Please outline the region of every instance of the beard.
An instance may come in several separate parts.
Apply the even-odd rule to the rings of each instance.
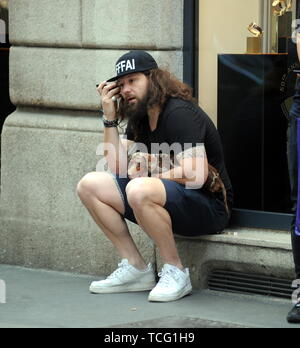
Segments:
[[[148,109],[149,93],[148,93],[140,100],[136,99],[136,103],[128,103],[130,102],[124,100],[121,107],[121,112],[125,119],[127,119],[134,123],[148,120]]]
[[[136,103],[127,103],[129,102],[124,100],[120,103],[120,107],[119,111],[122,115],[122,119],[128,119],[128,125],[130,129],[134,136],[136,142],[142,142],[143,138],[143,134],[145,134],[145,132],[149,127],[148,113],[150,96],[149,90],[146,95],[140,100],[136,99]]]

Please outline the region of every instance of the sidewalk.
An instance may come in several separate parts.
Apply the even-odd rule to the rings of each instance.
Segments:
[[[147,298],[148,292],[135,293],[92,295],[88,290],[90,282],[96,277],[50,271],[28,269],[14,266],[0,265],[0,279],[4,280],[6,285],[6,303],[0,305],[0,328],[12,327],[39,328],[60,328],[143,327],[153,328],[180,327],[249,327],[300,328],[300,325],[289,325],[285,319],[288,312],[292,307],[291,301],[263,297],[223,293],[208,290],[196,291],[190,296],[175,302],[165,303],[148,303]]]

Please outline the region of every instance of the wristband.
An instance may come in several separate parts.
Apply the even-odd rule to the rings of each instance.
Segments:
[[[108,128],[113,127],[117,127],[119,123],[118,119],[110,120],[107,119],[103,113],[103,123],[104,127]]]

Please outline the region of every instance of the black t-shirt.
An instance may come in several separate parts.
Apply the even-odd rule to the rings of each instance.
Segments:
[[[230,180],[225,167],[224,160],[223,151],[220,138],[217,130],[211,119],[208,116],[199,106],[191,102],[176,98],[170,98],[166,106],[159,116],[157,126],[155,130],[151,131],[149,123],[140,138],[134,140],[134,136],[131,128],[131,124],[129,119],[126,131],[127,140],[133,140],[146,146],[148,153],[154,153],[152,144],[161,144],[166,143],[170,146],[175,143],[180,144],[183,151],[190,147],[194,147],[198,144],[204,144],[208,162],[218,170],[226,188],[227,192],[228,203],[232,206],[232,188]]]

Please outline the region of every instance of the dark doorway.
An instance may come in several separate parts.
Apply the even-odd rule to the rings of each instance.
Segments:
[[[15,106],[11,103],[9,95],[9,52],[10,46],[9,41],[9,37],[8,14],[8,10],[7,5],[1,2],[0,5],[0,130],[2,133],[2,128],[5,120],[7,116],[15,110]]]

